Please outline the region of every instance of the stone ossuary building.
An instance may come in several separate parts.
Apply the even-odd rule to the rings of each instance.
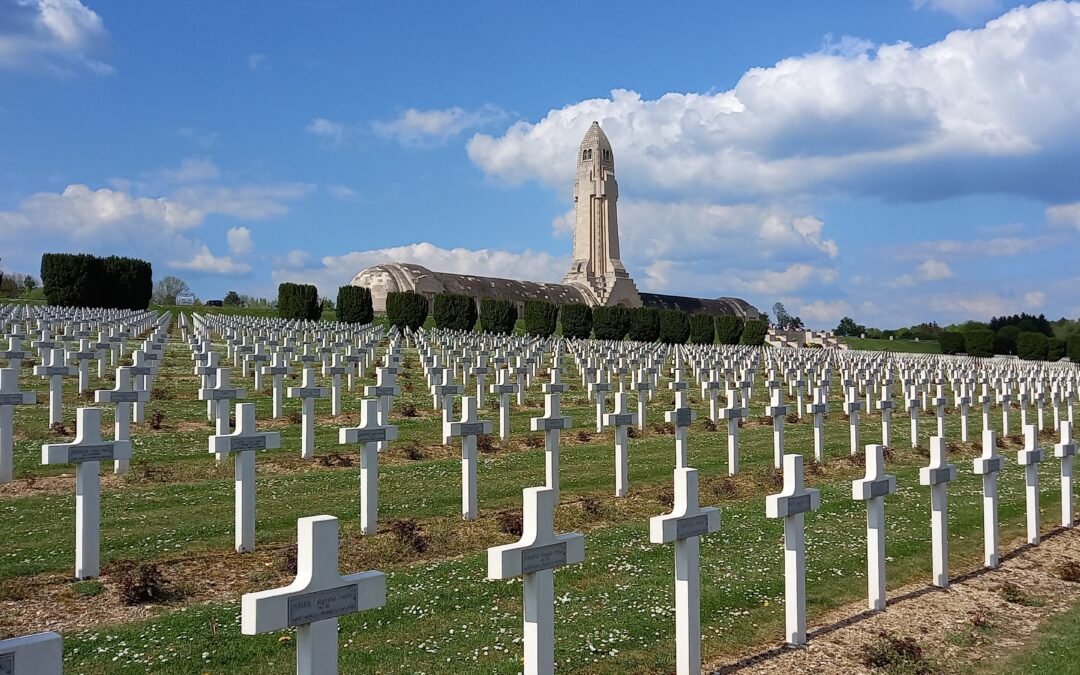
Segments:
[[[350,284],[370,288],[375,311],[384,311],[387,293],[398,291],[412,291],[426,296],[430,301],[440,292],[467,294],[475,298],[494,297],[508,299],[516,303],[520,314],[526,301],[536,299],[546,300],[559,305],[576,302],[594,306],[652,307],[715,315],[734,315],[744,318],[759,318],[760,312],[744,300],[728,297],[705,299],[640,292],[621,261],[617,217],[618,186],[614,174],[614,160],[610,143],[597,122],[593,122],[586,133],[578,152],[574,196],[575,225],[573,240],[573,263],[561,284],[533,282],[432,271],[417,264],[393,262],[372,266],[358,273]]]

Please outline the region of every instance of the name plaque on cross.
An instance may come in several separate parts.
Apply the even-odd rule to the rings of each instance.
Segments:
[[[209,391],[211,400],[229,400],[237,398],[237,390],[220,390],[212,389],[207,391]]]
[[[368,388],[369,395],[378,396],[394,396],[396,387],[388,386],[377,386]]]
[[[892,482],[886,479],[871,482],[867,485],[869,498],[881,497],[890,494]]]
[[[64,376],[68,375],[68,366],[45,366],[39,371],[42,375],[47,376],[63,375]]]
[[[544,546],[523,550],[521,565],[523,574],[532,573],[565,565],[567,564],[567,553],[566,542],[560,542]]]
[[[230,444],[231,450],[235,452],[249,451],[266,449],[266,436],[258,436],[256,437],[233,437]]]
[[[927,484],[935,484],[949,482],[955,478],[955,467],[930,468],[926,473],[926,478]]]
[[[356,429],[355,442],[358,443],[364,443],[383,442],[389,440],[387,437],[387,432],[385,428],[380,428],[376,429]]]
[[[534,430],[540,431],[553,430],[561,430],[567,428],[565,418],[536,418],[542,427]]]
[[[356,585],[348,585],[290,597],[288,601],[288,626],[303,625],[358,612],[357,591]]]
[[[21,405],[25,403],[24,395],[20,392],[15,394],[0,394],[0,405]]]
[[[10,653],[6,654],[0,654],[0,675],[14,675],[15,657],[15,653]]]
[[[139,391],[109,391],[109,402],[116,403],[135,403],[139,402]]]
[[[630,412],[625,414],[613,414],[609,416],[611,426],[628,426],[634,424],[634,415]]]
[[[689,426],[692,422],[692,410],[688,408],[680,408],[675,411],[675,424],[678,426]]]
[[[299,388],[292,388],[291,393],[293,398],[321,397],[323,394],[322,388],[315,387],[311,388],[297,387]]]
[[[114,452],[114,444],[109,443],[98,445],[86,445],[79,447],[73,447],[69,449],[68,456],[69,463],[75,463],[112,460]]]
[[[787,502],[787,511],[789,515],[808,512],[812,509],[811,494],[803,494],[790,497]]]
[[[485,424],[481,421],[476,423],[462,423],[460,426],[460,436],[479,435],[484,433]]]
[[[709,518],[707,513],[701,515],[693,516],[680,519],[676,522],[676,539],[685,539],[702,535],[709,532]]]

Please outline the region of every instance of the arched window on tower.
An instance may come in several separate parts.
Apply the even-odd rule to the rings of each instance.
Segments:
[[[582,157],[583,161],[587,161],[592,159],[592,150],[590,149],[586,149],[582,151],[584,152]]]

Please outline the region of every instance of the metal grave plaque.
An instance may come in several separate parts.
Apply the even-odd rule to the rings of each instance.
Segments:
[[[565,565],[567,560],[566,542],[559,542],[554,544],[528,549],[522,551],[522,573],[526,574]]]
[[[890,481],[886,479],[881,479],[870,483],[869,496],[871,498],[881,497],[890,494]]]
[[[693,516],[679,519],[676,523],[676,538],[680,540],[701,535],[708,532],[708,514]]]
[[[793,496],[788,499],[787,506],[787,511],[788,515],[793,515],[807,512],[811,510],[811,494],[803,494],[801,495]]]
[[[68,462],[75,463],[112,460],[114,455],[114,448],[112,443],[107,444],[91,445],[77,447],[70,447],[68,454]]]
[[[358,597],[357,586],[353,584],[295,596],[288,598],[288,624],[292,626],[305,625],[319,621],[357,612],[358,608]]]
[[[610,416],[610,424],[614,426],[626,426],[634,424],[634,415],[630,413],[626,413],[624,414],[614,414]]]
[[[692,417],[693,411],[688,408],[680,408],[676,410],[675,421],[676,426],[689,426],[692,422]]]
[[[8,393],[6,394],[0,394],[0,406],[20,405],[24,404],[24,398],[22,393]]]
[[[364,443],[381,442],[386,440],[386,429],[358,429],[356,432],[355,443]]]
[[[14,669],[15,665],[15,653],[7,653],[5,654],[0,654],[0,675],[14,675],[15,671]]]
[[[479,435],[485,433],[485,424],[481,421],[476,423],[460,424],[460,431],[459,435],[463,436],[474,435]]]
[[[262,435],[257,436],[247,436],[231,437],[230,446],[231,451],[236,452],[262,450],[266,450],[266,437]]]

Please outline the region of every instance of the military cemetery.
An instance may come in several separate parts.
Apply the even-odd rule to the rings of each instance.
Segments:
[[[544,22],[566,7],[343,7],[223,6],[202,17],[194,56],[190,8],[126,7],[86,0],[28,0],[0,10],[0,78],[20,94],[0,100],[0,128],[13,122],[0,217],[0,675],[148,673],[887,673],[1075,673],[1080,640],[1080,535],[1074,479],[1076,413],[1080,405],[1080,318],[1075,269],[1080,216],[1076,158],[1080,2],[898,2],[850,10],[686,5],[676,30],[659,7],[629,6],[608,21],[612,43],[575,42]],[[397,115],[353,123],[315,116],[302,131],[319,156],[277,154],[292,141],[275,125],[326,89],[348,106],[388,105]],[[104,185],[52,184],[131,155],[171,152],[171,144],[192,145],[179,167],[107,172]],[[718,60],[763,44],[697,93],[678,79],[710,60],[695,50],[718,41]],[[445,97],[482,71],[482,104],[424,110],[409,96]],[[130,84],[142,57],[156,63],[166,54],[196,63],[162,84]],[[567,44],[613,63],[610,77],[558,60],[531,69],[541,51],[567,58]],[[234,26],[245,13],[231,67],[203,30]],[[620,90],[639,49],[665,79]],[[147,125],[171,106],[189,116],[197,99],[203,122],[169,120],[166,141]],[[227,133],[203,129],[249,105],[260,111]],[[120,118],[139,147],[101,147]],[[109,82],[128,94],[122,111],[104,98]],[[337,183],[343,160],[356,163],[359,178]],[[338,48],[356,68],[324,64]],[[510,97],[524,86],[544,104]]]

